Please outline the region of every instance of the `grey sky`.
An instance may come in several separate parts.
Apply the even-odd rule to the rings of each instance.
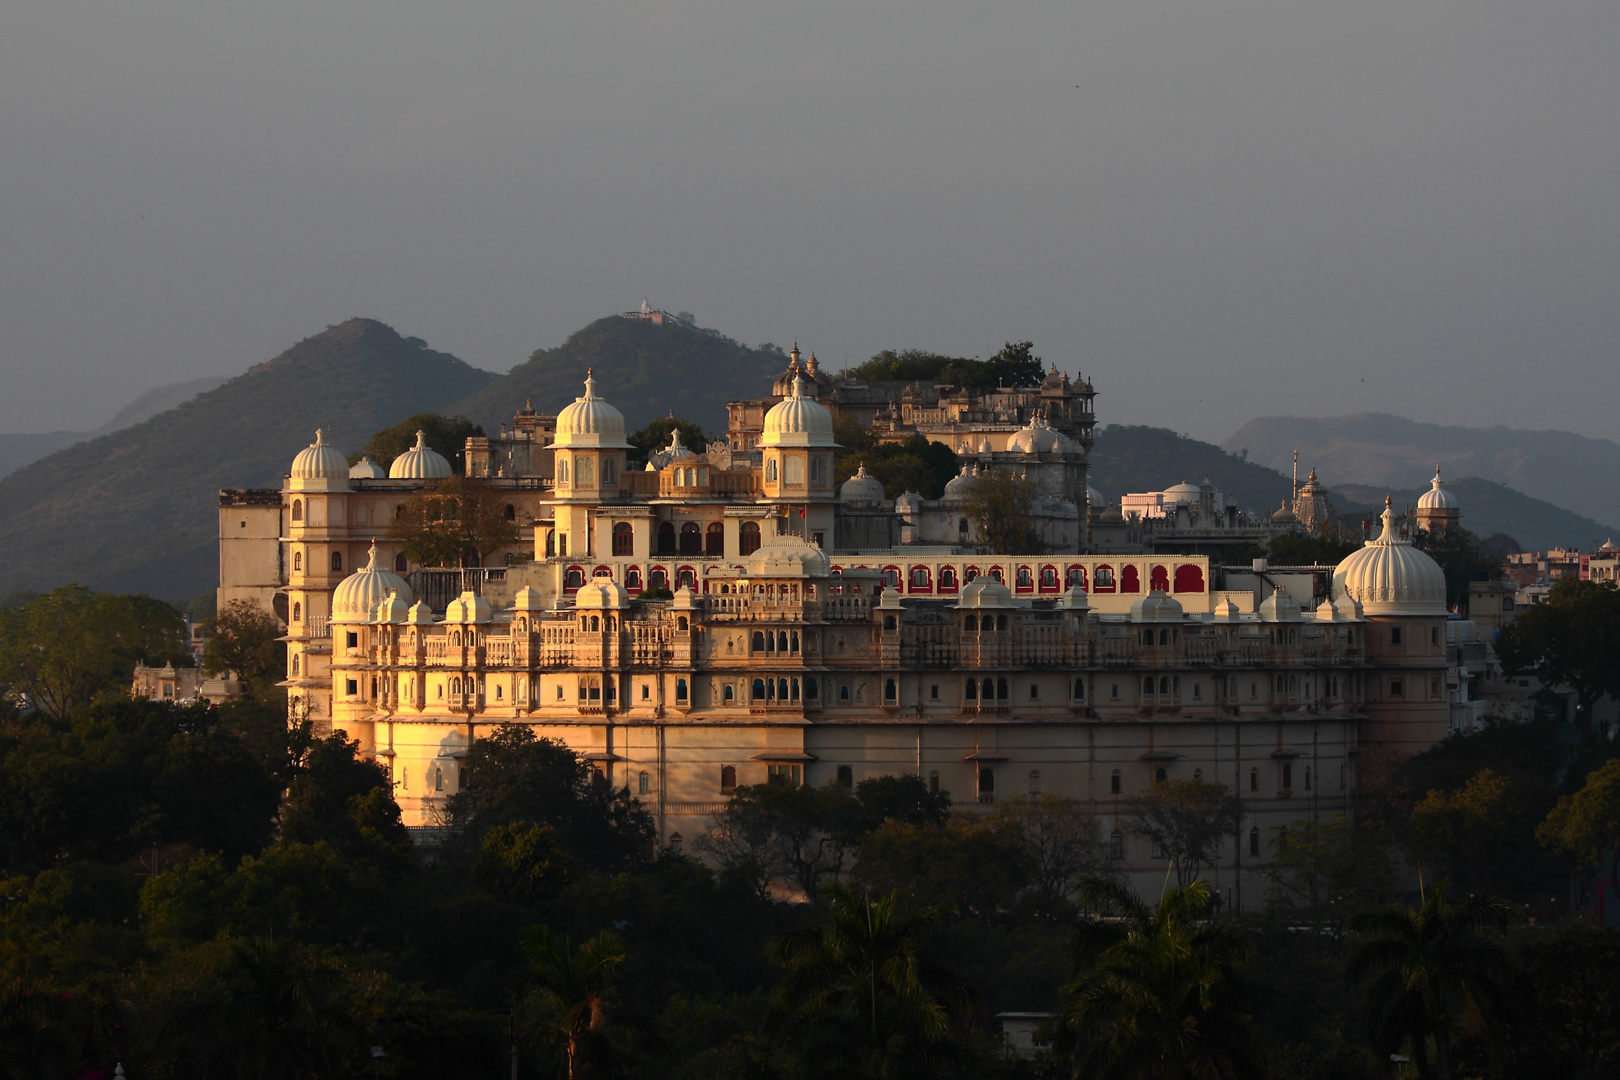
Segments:
[[[751,343],[797,339],[833,367],[890,346],[989,354],[1006,338],[1034,338],[1042,356],[1095,377],[1104,422],[1152,422],[1218,440],[1255,415],[1387,410],[1445,422],[1561,427],[1611,438],[1620,382],[1620,9],[1611,4],[1359,3],[639,3],[38,3],[9,0],[0,22],[0,431],[95,427],[132,396],[159,383],[238,371],[349,315],[372,315],[482,367],[502,371],[593,318],[649,299]]]

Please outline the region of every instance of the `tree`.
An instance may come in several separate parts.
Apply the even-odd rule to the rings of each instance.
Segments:
[[[1490,1026],[1502,1003],[1510,974],[1509,956],[1499,936],[1513,910],[1505,901],[1472,895],[1454,901],[1445,882],[1429,889],[1420,909],[1394,906],[1361,915],[1353,922],[1356,938],[1346,973],[1352,981],[1367,984],[1367,1019],[1369,1036],[1380,1056],[1400,1051],[1443,1080],[1453,1076],[1452,1043],[1470,1022]]]
[[[1307,536],[1285,533],[1274,536],[1268,543],[1266,555],[1270,563],[1280,566],[1335,565],[1362,546],[1359,540],[1351,541],[1336,539],[1326,536]]]
[[[964,983],[923,957],[921,933],[939,917],[934,908],[902,916],[892,894],[878,898],[829,881],[820,887],[826,913],[815,923],[773,940],[771,954],[786,970],[767,1021],[767,1031],[790,1045],[806,1075],[845,1078],[921,1078],[939,1076],[964,1055],[966,1030],[975,1002]]]
[[[167,603],[142,596],[100,594],[72,584],[35,599],[19,609],[0,613],[0,687],[27,694],[31,704],[59,721],[86,706],[101,692],[127,693],[134,666],[142,662],[190,666],[191,658],[185,623],[179,611]]]
[[[507,825],[497,825],[486,833],[472,869],[474,879],[480,887],[500,898],[532,908],[543,907],[566,885],[571,875],[572,859],[558,846],[555,829],[550,826],[518,823]]]
[[[1076,886],[1083,879],[1103,876],[1109,862],[1107,848],[1101,837],[1096,817],[1080,800],[1046,793],[1016,797],[997,803],[993,819],[995,827],[1015,841],[1028,880],[1048,911],[1059,912],[1069,907]]]
[[[332,974],[288,941],[257,940],[232,945],[237,977],[213,1024],[214,1042],[204,1060],[227,1075],[262,1080],[301,1080],[305,1077],[335,1075],[347,1055],[339,1020],[332,1013]]]
[[[1193,779],[1158,781],[1144,794],[1126,799],[1126,829],[1132,834],[1155,843],[1175,869],[1178,885],[1185,887],[1191,884],[1205,867],[1214,865],[1224,842],[1235,836],[1244,814],[1243,801],[1224,784]]]
[[[203,652],[203,669],[211,675],[233,670],[253,691],[281,678],[286,669],[286,645],[280,639],[283,630],[275,616],[248,600],[233,600],[207,623],[210,635]]]
[[[1115,916],[1119,922],[1084,924],[1077,936],[1074,976],[1066,989],[1061,1023],[1075,1041],[1077,1076],[1146,1080],[1175,1077],[1244,1078],[1265,1076],[1266,1056],[1248,1012],[1254,994],[1242,975],[1254,952],[1248,938],[1229,922],[1204,920],[1211,893],[1205,881],[1167,890],[1154,909],[1121,885],[1093,880],[1082,892],[1089,907]]]
[[[414,865],[414,852],[386,771],[376,761],[360,758],[358,742],[348,740],[342,733],[312,742],[298,763],[281,810],[281,837],[290,842],[313,844],[326,842],[349,858],[367,861],[373,868],[400,873]]]
[[[990,469],[981,473],[973,480],[963,504],[963,511],[972,526],[981,552],[992,554],[1025,553],[1038,554],[1045,548],[1033,524],[1033,510],[1039,493],[1036,483],[1007,470]]]
[[[1512,989],[1513,1008],[1502,1017],[1498,1032],[1499,1074],[1521,1080],[1564,1080],[1571,1077],[1610,1078],[1620,1075],[1620,981],[1613,976],[1620,967],[1620,932],[1601,927],[1568,922],[1550,932],[1538,931],[1520,943],[1524,970]]]
[[[717,857],[732,873],[752,875],[762,896],[773,881],[785,880],[797,885],[808,899],[815,900],[822,878],[842,872],[848,848],[859,830],[851,826],[861,812],[848,791],[834,784],[819,788],[778,783],[738,787],[711,831],[697,842],[698,848]]]
[[[1519,612],[1514,622],[1503,628],[1497,648],[1507,675],[1534,675],[1547,687],[1568,686],[1576,694],[1576,726],[1583,731],[1589,726],[1592,708],[1603,695],[1620,696],[1620,603],[1620,589],[1612,582],[1598,583],[1567,577],[1555,584],[1544,602]]]
[[[1610,867],[1610,887],[1620,896],[1620,758],[1610,760],[1588,776],[1584,785],[1576,794],[1563,796],[1537,830],[1537,837],[1544,845],[1566,851],[1586,866],[1597,868],[1607,859]]]
[[[947,791],[930,791],[927,782],[913,773],[869,777],[854,786],[854,797],[860,812],[854,817],[860,834],[864,834],[891,820],[915,824],[940,824],[948,818],[952,799]]]
[[[933,442],[921,435],[913,435],[900,442],[880,442],[851,419],[845,416],[835,435],[840,447],[835,456],[835,473],[843,478],[851,475],[862,466],[882,483],[889,498],[894,498],[906,491],[916,491],[930,500],[942,496],[944,485],[957,475],[961,466],[954,450],[942,444]]]
[[[1297,819],[1286,830],[1286,842],[1281,829],[1276,830],[1272,843],[1272,860],[1260,872],[1273,883],[1272,901],[1300,910],[1313,920],[1341,919],[1350,913],[1382,902],[1395,888],[1394,868],[1383,838],[1370,828],[1360,827],[1339,813],[1326,819]]]
[[[863,837],[853,875],[879,894],[894,894],[916,909],[934,906],[961,918],[989,918],[1012,904],[1027,881],[1022,851],[1014,835],[992,827],[987,821],[954,816],[939,824],[916,824],[893,819]]]
[[[644,1027],[632,1016],[619,1009],[614,991],[616,976],[627,955],[618,937],[610,932],[600,933],[573,952],[567,938],[557,939],[543,926],[528,927],[523,936],[523,951],[528,963],[531,988],[524,1005],[529,1037],[544,1046],[562,1051],[565,1078],[573,1080],[595,1073],[599,1065],[603,1075],[611,1075],[612,1051],[610,1036],[618,1032],[640,1033]]]
[[[1515,872],[1516,858],[1529,841],[1546,808],[1526,786],[1508,775],[1484,767],[1459,790],[1432,789],[1412,808],[1410,825],[1404,832],[1408,849],[1431,874],[1465,886],[1499,891],[1509,880],[1521,876]]]
[[[350,458],[351,465],[367,455],[386,471],[397,456],[414,447],[418,430],[423,433],[426,445],[449,461],[453,475],[465,474],[465,442],[467,438],[485,435],[483,428],[460,416],[445,416],[434,413],[418,413],[372,435],[360,452]]]
[[[1478,538],[1466,529],[1453,528],[1437,535],[1420,529],[1414,535],[1414,545],[1434,558],[1445,573],[1447,584],[1447,602],[1452,605],[1466,603],[1469,582],[1488,581],[1500,576],[1502,558],[1485,554]]]
[[[654,420],[627,437],[627,441],[635,452],[632,456],[642,461],[648,460],[652,454],[670,446],[672,432],[679,431],[682,443],[689,451],[701,454],[708,444],[707,438],[700,426],[693,422],[671,416]]]
[[[390,536],[401,543],[401,551],[411,560],[425,566],[482,566],[492,553],[517,544],[521,534],[518,520],[506,517],[506,495],[485,480],[454,475],[407,499],[392,526]]]

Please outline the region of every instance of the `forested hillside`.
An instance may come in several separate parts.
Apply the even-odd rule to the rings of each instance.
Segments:
[[[221,487],[275,486],[319,426],[340,449],[357,449],[373,432],[414,412],[434,411],[480,387],[494,377],[375,321],[356,318],[325,330],[219,387],[135,426],[60,450],[0,480],[0,597],[17,590],[44,590],[71,582],[106,590],[137,592],[183,601],[217,584],[217,499]]]

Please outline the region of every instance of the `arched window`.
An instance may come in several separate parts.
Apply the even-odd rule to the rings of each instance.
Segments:
[[[930,772],[929,781],[929,789],[931,794],[938,794],[940,789],[939,774],[937,770]]]
[[[1098,592],[1114,592],[1114,574],[1112,568],[1107,565],[1098,565],[1095,571],[1094,589]]]
[[[675,686],[675,698],[677,703],[685,703],[688,699],[688,690],[686,678],[677,678]]]
[[[1146,676],[1143,681],[1143,692],[1147,695],[1152,695],[1154,691],[1154,679],[1150,676]]]
[[[784,463],[784,470],[785,482],[790,485],[802,485],[804,481],[803,463],[802,459],[796,456],[789,456]]]
[[[1167,770],[1163,767],[1159,767],[1155,769],[1154,779],[1156,783],[1163,783],[1167,781]]]
[[[985,678],[982,683],[982,699],[986,702],[990,702],[994,700],[994,683],[992,679]]]
[[[1121,568],[1119,592],[1124,593],[1137,593],[1141,592],[1141,586],[1138,568],[1133,565],[1128,565]]]
[[[1200,593],[1204,591],[1204,577],[1201,567],[1191,564],[1184,564],[1176,567],[1174,578],[1174,591],[1178,593],[1189,592],[1196,592]]]
[[[649,773],[645,771],[640,771],[638,778],[638,794],[642,795],[646,795],[650,793],[650,777]]]
[[[757,678],[753,680],[751,690],[751,700],[756,702],[765,700],[766,696],[766,682],[762,679]]]
[[[516,521],[516,507],[512,504],[505,504],[503,512],[504,519],[508,521]]]
[[[939,579],[940,589],[953,589],[957,587],[957,579],[955,570],[950,567],[945,567],[940,569]]]
[[[1120,794],[1122,790],[1122,779],[1120,771],[1116,769],[1112,771],[1110,779],[1110,790],[1111,794]]]
[[[1017,569],[1016,578],[1016,584],[1019,589],[1026,589],[1032,587],[1033,581],[1032,573],[1030,568],[1026,566],[1022,566]]]
[[[434,790],[441,793],[444,789],[443,769],[436,766],[434,770]]]
[[[997,691],[997,701],[1004,701],[1008,699],[1009,693],[1008,681],[1004,678],[998,678],[996,687]]]
[[[978,620],[976,616],[969,614],[964,619],[964,624],[963,628],[965,633],[976,633],[978,630]]]
[[[640,569],[632,567],[626,571],[625,582],[625,587],[629,590],[640,590],[642,586]]]
[[[840,765],[837,769],[837,785],[848,790],[853,787],[853,775],[851,766],[846,765]]]
[[[1073,565],[1067,568],[1066,575],[1066,587],[1073,587],[1077,585],[1082,589],[1086,588],[1085,570],[1083,566]]]
[[[1044,566],[1041,571],[1041,575],[1040,584],[1043,589],[1056,589],[1057,585],[1057,572],[1055,567],[1051,566]]]
[[[592,461],[589,457],[577,457],[575,461],[575,484],[586,487],[594,485],[594,471]]]
[[[735,766],[726,765],[721,768],[720,783],[721,793],[725,795],[732,795],[737,785]]]
[[[568,570],[565,576],[565,588],[568,589],[576,590],[582,587],[584,583],[584,574],[582,569],[575,567]]]
[[[408,561],[405,553],[400,553],[396,555],[394,562],[396,573],[404,573],[408,571]]]
[[[996,630],[999,632],[1007,630],[1008,626],[1008,620],[1006,615],[998,615],[996,619]]]
[[[704,554],[711,557],[719,557],[724,555],[724,525],[720,522],[713,522],[708,525],[706,532]]]
[[[884,691],[884,699],[886,703],[893,703],[897,701],[897,686],[895,680],[891,678],[885,680]]]
[[[332,572],[342,572],[343,568],[343,560],[341,552],[335,551],[331,555],[330,564]]]
[[[556,468],[556,481],[559,486],[568,486],[570,482],[569,460],[564,457],[557,461]]]
[[[723,694],[722,696],[724,704],[732,704],[734,701],[734,689],[732,685],[726,684],[723,688]]]
[[[983,615],[982,620],[981,627],[984,632],[993,632],[995,628],[995,620],[993,615]]]
[[[883,621],[883,630],[891,632],[897,630],[897,621],[894,615],[885,615]]]
[[[1282,766],[1282,786],[1285,790],[1292,788],[1292,767],[1291,762],[1284,762]]]
[[[1039,770],[1031,770],[1028,779],[1028,793],[1031,795],[1039,794],[1041,789],[1040,774]]]
[[[304,520],[303,508],[303,504],[301,500],[295,499],[292,504],[292,520],[298,522]]]
[[[995,787],[995,777],[993,768],[986,766],[978,769],[978,796],[980,801],[984,802],[993,801]]]
[[[1073,697],[1078,700],[1084,699],[1085,695],[1085,684],[1083,678],[1075,678],[1073,685]]]
[[[293,566],[294,571],[302,571],[302,551],[298,551],[294,553]]]
[[[681,631],[685,631],[689,629],[689,621],[687,616],[682,615],[677,617],[677,630]]]
[[[699,524],[695,522],[685,522],[680,527],[679,553],[683,555],[700,555],[702,551],[702,530]]]
[[[1156,565],[1151,568],[1150,575],[1150,589],[1167,592],[1170,588],[1168,569],[1162,565]]]
[[[768,484],[777,482],[778,476],[777,464],[774,457],[766,462],[765,480]]]
[[[611,551],[614,556],[628,556],[633,554],[633,528],[629,522],[618,522],[613,525],[611,537]]]
[[[300,674],[300,657],[298,654],[294,654],[291,663],[291,673],[296,676],[296,675]]]
[[[666,572],[661,568],[654,568],[649,574],[650,585],[654,588],[662,589],[668,587],[668,581]]]
[[[292,607],[292,621],[297,622],[301,621],[301,603],[294,603]]]
[[[690,589],[695,589],[696,585],[695,572],[689,567],[683,567],[678,572],[678,586]]]
[[[930,573],[927,567],[919,565],[913,567],[910,573],[910,588],[914,590],[926,590],[930,588]]]
[[[741,555],[746,556],[752,554],[759,548],[761,541],[761,536],[759,524],[753,521],[746,521],[741,524],[739,538],[739,551]]]
[[[965,684],[965,699],[969,701],[977,700],[977,680],[969,678]]]

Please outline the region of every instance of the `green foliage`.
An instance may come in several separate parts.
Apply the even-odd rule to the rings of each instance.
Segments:
[[[709,441],[700,426],[690,421],[670,416],[665,418],[655,419],[628,436],[626,440],[634,450],[631,457],[644,462],[655,452],[666,448],[670,445],[672,433],[679,430],[683,446],[695,453],[702,453]]]
[[[913,910],[935,905],[960,917],[987,916],[1012,904],[1025,884],[1022,852],[1012,836],[983,822],[954,817],[939,825],[915,824],[894,820],[879,827],[864,839],[853,875],[880,894],[899,895]]]
[[[191,657],[184,617],[171,605],[148,597],[101,594],[71,584],[35,599],[22,608],[0,613],[0,691],[26,693],[36,708],[61,721],[100,695],[126,693],[136,663],[190,665]]]
[[[945,445],[932,442],[920,435],[913,435],[900,442],[880,442],[847,416],[842,418],[835,435],[840,447],[835,456],[835,477],[846,478],[864,465],[868,473],[883,483],[886,496],[892,499],[907,491],[915,491],[928,499],[938,499],[943,493],[944,485],[958,474],[960,465],[955,452]]]
[[[1081,800],[1045,793],[1029,796],[1018,796],[998,802],[992,819],[995,830],[1015,844],[1020,856],[1021,873],[1040,901],[1040,909],[1049,914],[1063,914],[1071,910],[1074,891],[1082,880],[1108,877],[1109,859],[1096,815]]]
[[[1500,1069],[1500,1075],[1523,1080],[1564,1080],[1571,1077],[1611,1078],[1620,1075],[1620,982],[1613,976],[1620,967],[1620,934],[1611,929],[1571,923],[1550,932],[1542,931],[1521,935],[1519,951],[1523,968],[1509,998],[1516,1006],[1504,1013],[1493,1053],[1476,1055]]]
[[[1271,843],[1271,860],[1261,872],[1273,885],[1270,902],[1289,909],[1292,918],[1304,917],[1319,926],[1331,921],[1336,930],[1345,918],[1385,902],[1396,890],[1395,870],[1385,838],[1374,828],[1356,826],[1341,813],[1329,817],[1296,820],[1285,830],[1275,830]]]
[[[1270,540],[1265,554],[1271,564],[1282,566],[1335,565],[1362,546],[1359,541],[1349,541],[1323,536],[1280,534]]]
[[[1611,887],[1620,895],[1620,758],[1610,760],[1587,777],[1584,786],[1574,794],[1562,796],[1535,834],[1543,844],[1571,853],[1583,866],[1597,868],[1608,859]]]
[[[1008,470],[992,469],[980,473],[972,482],[962,507],[982,551],[991,554],[1025,553],[1037,554],[1045,550],[1034,524],[1032,517],[1039,491],[1035,483]]]
[[[1512,913],[1511,906],[1500,900],[1471,895],[1454,900],[1443,882],[1430,888],[1419,909],[1398,906],[1364,914],[1355,920],[1356,940],[1347,971],[1350,980],[1366,984],[1368,1033],[1381,1058],[1399,1051],[1443,1080],[1453,1076],[1452,1044],[1471,1018],[1489,1023],[1502,1008],[1511,975],[1511,961],[1500,935]]]
[[[1445,573],[1447,584],[1447,603],[1453,605],[1466,603],[1469,582],[1494,580],[1502,575],[1502,558],[1486,554],[1478,538],[1466,529],[1457,528],[1440,535],[1434,535],[1422,530],[1416,530],[1414,545],[1427,553],[1439,563]]]
[[[1513,622],[1503,629],[1497,648],[1507,675],[1532,674],[1548,687],[1567,686],[1577,695],[1577,727],[1589,727],[1592,708],[1602,696],[1620,697],[1620,665],[1614,662],[1620,654],[1620,590],[1613,582],[1599,583],[1565,577],[1555,584],[1544,602],[1519,612]]]
[[[369,864],[374,869],[392,874],[406,871],[415,863],[410,841],[392,794],[392,784],[385,770],[374,761],[359,757],[359,744],[336,734],[310,744],[289,785],[281,811],[281,834],[286,841],[308,844],[328,843],[348,859]]]
[[[403,504],[404,510],[397,513],[388,535],[401,543],[401,552],[411,561],[430,567],[480,567],[495,552],[518,545],[521,534],[520,522],[506,516],[507,494],[483,480],[453,475],[410,497]]]
[[[523,947],[530,966],[532,989],[525,1003],[525,1032],[533,1044],[561,1054],[566,1080],[612,1071],[613,1047],[610,1036],[614,1029],[628,1026],[627,1017],[616,1008],[614,990],[617,972],[625,960],[625,950],[615,935],[607,931],[597,935],[573,952],[567,939],[556,940],[545,927],[535,926],[524,932]]]
[[[881,351],[866,362],[845,372],[846,376],[866,381],[902,380],[907,381],[928,381],[965,387],[988,388],[1006,387],[1015,388],[1039,386],[1045,373],[1040,358],[1032,354],[1032,342],[1007,343],[1002,350],[986,361],[948,356],[915,349]]]
[[[274,682],[282,677],[287,667],[285,642],[281,641],[282,629],[276,617],[251,601],[233,600],[226,609],[209,620],[209,639],[203,650],[202,664],[204,671],[212,674],[235,671],[255,697],[267,693]]]
[[[482,889],[496,897],[531,908],[545,908],[568,881],[572,860],[557,844],[555,828],[529,823],[496,825],[486,832],[472,868],[473,879]]]
[[[1077,937],[1074,977],[1065,990],[1064,1027],[1076,1041],[1078,1075],[1149,1080],[1173,1076],[1235,1078],[1267,1075],[1266,1055],[1249,1013],[1255,996],[1242,975],[1253,954],[1253,945],[1233,923],[1203,921],[1212,894],[1202,880],[1166,891],[1154,909],[1123,887],[1096,881],[1087,890],[1087,904],[1120,918],[1119,923],[1084,925]]]
[[[1163,781],[1154,784],[1146,793],[1126,799],[1125,827],[1128,832],[1157,845],[1175,870],[1179,886],[1190,886],[1204,868],[1216,865],[1222,848],[1236,833],[1245,812],[1241,798],[1223,784],[1193,779]]]
[[[447,416],[432,412],[419,412],[372,434],[359,451],[348,456],[351,465],[368,456],[386,472],[394,459],[415,446],[418,431],[422,433],[427,446],[442,456],[450,463],[453,475],[465,474],[465,442],[467,438],[486,435],[484,429],[459,415]]]

